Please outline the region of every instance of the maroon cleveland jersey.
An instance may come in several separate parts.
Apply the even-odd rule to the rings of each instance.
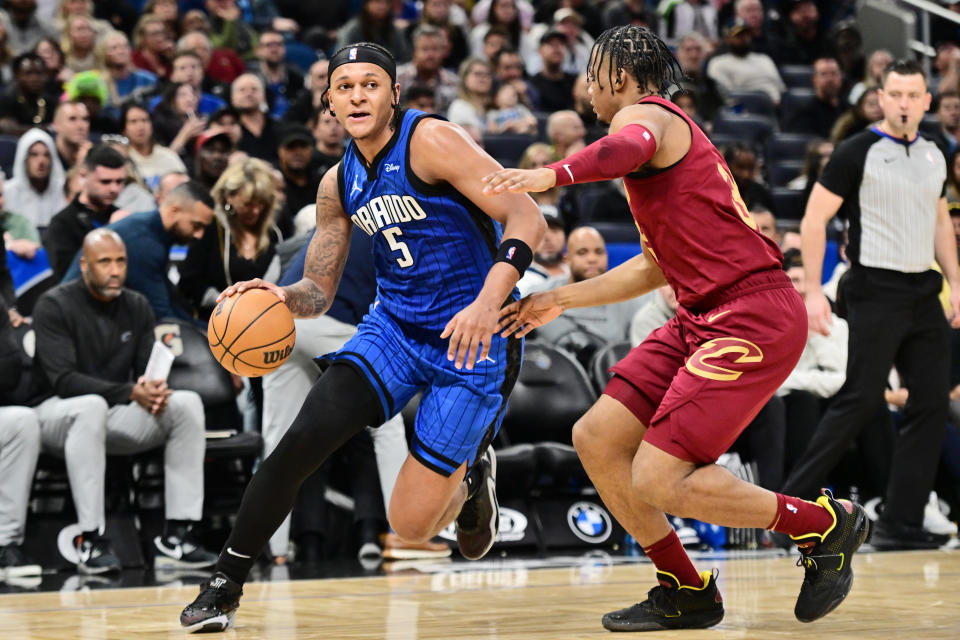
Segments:
[[[723,158],[706,136],[675,104],[658,97],[646,97],[638,103],[659,105],[684,119],[690,128],[692,136],[690,148],[682,160],[665,169],[642,168],[623,178],[631,210],[649,255],[659,266],[676,294],[679,304],[691,309],[710,308],[726,288],[757,272],[782,268],[782,254],[774,242],[762,235],[742,199],[735,182]]]

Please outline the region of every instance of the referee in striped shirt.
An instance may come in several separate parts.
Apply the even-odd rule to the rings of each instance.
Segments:
[[[806,266],[806,304],[811,331],[829,334],[832,309],[821,288],[821,270],[825,249],[825,226],[837,214],[848,223],[850,271],[843,286],[850,335],[846,382],[834,398],[800,460],[796,462],[782,492],[811,498],[860,432],[883,406],[885,385],[891,366],[895,365],[909,394],[904,422],[896,437],[883,510],[871,540],[877,549],[936,548],[947,538],[923,530],[924,507],[935,478],[948,416],[950,331],[938,298],[943,276],[931,268],[935,258],[949,283],[953,326],[960,327],[960,282],[956,243],[945,197],[946,163],[936,144],[918,135],[918,125],[932,102],[924,72],[917,62],[900,60],[887,67],[879,95],[884,119],[838,146],[811,193],[801,227],[803,261]]]

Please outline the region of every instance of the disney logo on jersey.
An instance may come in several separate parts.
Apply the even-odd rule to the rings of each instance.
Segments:
[[[384,168],[385,173],[390,173],[399,171],[401,165],[391,163],[387,163]]]

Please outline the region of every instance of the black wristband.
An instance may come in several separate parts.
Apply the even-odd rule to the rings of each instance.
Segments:
[[[516,268],[522,278],[533,259],[533,253],[530,247],[524,241],[514,238],[510,238],[502,242],[498,250],[495,262],[505,262]]]

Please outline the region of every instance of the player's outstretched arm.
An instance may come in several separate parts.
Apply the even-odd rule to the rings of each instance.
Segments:
[[[411,165],[416,175],[430,184],[449,184],[474,203],[489,216],[504,225],[501,246],[507,246],[512,241],[518,248],[511,256],[526,251],[530,253],[539,245],[546,228],[545,221],[534,201],[526,194],[509,194],[501,198],[486,198],[482,193],[483,186],[478,178],[502,167],[488,155],[459,127],[447,122],[431,119],[420,123],[411,142]],[[441,336],[449,339],[448,357],[459,368],[472,369],[475,363],[487,357],[493,334],[497,328],[500,309],[519,279],[521,266],[499,261],[493,264],[475,301],[456,314],[446,326]]]
[[[318,189],[317,204],[317,227],[308,247],[304,269],[304,277],[296,283],[282,288],[275,284],[258,278],[233,284],[218,295],[217,302],[231,295],[255,288],[266,289],[275,295],[288,306],[295,317],[314,317],[325,312],[331,304],[341,277],[350,243],[350,222],[340,204],[337,181],[338,163],[325,174]]]
[[[577,152],[557,162],[538,169],[503,169],[483,175],[484,195],[497,195],[507,193],[541,192],[553,187],[621,178],[643,166],[656,155],[665,130],[670,123],[669,114],[649,105],[633,105],[618,112],[611,124],[610,133]]]
[[[645,294],[667,282],[658,265],[648,259],[645,251],[599,276],[544,292],[534,294],[503,308],[498,329],[504,337],[516,332],[520,337],[556,318],[566,309],[596,306],[624,301]]]

